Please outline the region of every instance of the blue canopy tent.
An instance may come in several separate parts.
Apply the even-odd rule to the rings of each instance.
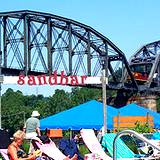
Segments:
[[[93,128],[99,130],[103,125],[103,105],[102,103],[95,100],[91,100],[93,101],[90,101],[80,105],[67,110],[51,116],[45,118],[40,120],[40,125],[42,130],[46,129],[60,128],[64,130],[69,130],[67,129],[76,130],[80,130],[81,128],[85,128],[85,129],[89,128]],[[118,113],[117,109],[113,108],[115,107],[107,106],[107,127],[108,129],[112,129],[113,127],[113,116],[116,116]]]
[[[134,103],[130,104],[129,104],[119,109],[118,112],[120,112],[120,116],[146,116],[147,114],[147,113],[152,116],[153,116],[154,120],[154,126],[155,128],[159,128],[160,126],[160,117],[159,113],[152,111],[151,110],[140,106]]]

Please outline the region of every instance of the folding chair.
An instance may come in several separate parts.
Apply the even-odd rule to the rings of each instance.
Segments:
[[[53,141],[49,142],[51,143],[45,144],[40,144],[39,142],[35,141],[34,143],[34,147],[36,143],[38,149],[39,148],[42,152],[43,153],[49,157],[50,158],[56,160],[63,160],[67,158],[67,156],[66,156],[58,149]]]
[[[112,160],[112,158],[107,155],[104,151],[95,134],[93,130],[91,129],[81,129],[80,133],[84,142],[88,148],[92,153],[100,156],[100,158],[102,158],[104,160]]]
[[[9,160],[8,154],[7,153],[7,149],[0,149],[0,152],[2,156],[4,159],[5,160]]]

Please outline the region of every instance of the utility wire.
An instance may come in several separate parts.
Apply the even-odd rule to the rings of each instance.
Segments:
[[[24,114],[26,112],[18,112],[20,113],[6,115],[2,116],[4,118],[17,115]]]

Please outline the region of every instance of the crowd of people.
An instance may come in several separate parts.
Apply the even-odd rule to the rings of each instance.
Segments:
[[[10,160],[40,160],[45,158],[43,157],[42,159],[42,152],[39,150],[29,150],[29,154],[25,153],[21,146],[22,146],[23,140],[25,139],[29,140],[34,139],[38,140],[41,144],[43,142],[37,137],[41,137],[40,127],[40,123],[39,118],[40,115],[38,111],[33,111],[30,118],[27,119],[25,124],[23,130],[19,130],[14,133],[13,135],[13,139],[12,143],[8,146],[8,151],[7,149],[8,156]],[[64,158],[64,160],[77,160],[77,154],[75,154],[71,159],[69,155]],[[31,144],[31,148],[33,147]]]
[[[38,150],[33,148],[31,141],[32,139],[36,140],[41,144],[43,143],[40,137],[42,137],[40,130],[40,121],[39,119],[40,115],[38,111],[33,111],[30,118],[27,119],[24,126],[22,130],[20,130],[16,131],[13,135],[13,139],[11,143],[9,144],[7,152],[8,156],[10,160],[40,160],[45,159],[43,155],[42,157],[42,152],[39,148]],[[23,142],[24,139],[28,140],[29,143],[30,141],[30,148],[28,154],[24,152],[24,151],[21,146],[22,146]],[[102,127],[97,134],[97,137],[100,143],[101,143],[103,135],[105,134],[104,129],[103,127]],[[160,139],[160,130],[156,130],[152,136],[152,139],[155,140]],[[78,160],[78,156],[77,154],[73,154],[73,156],[71,159],[69,155],[65,155],[67,156],[62,160]],[[77,145],[78,146],[80,139],[79,135],[74,135],[73,140]]]

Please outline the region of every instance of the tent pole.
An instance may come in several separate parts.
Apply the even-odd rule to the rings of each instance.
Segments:
[[[2,129],[2,114],[1,110],[2,112],[1,106],[2,106],[1,102],[2,92],[2,84],[4,80],[2,73],[1,62],[2,64],[2,53],[0,50],[0,129]]]
[[[70,135],[70,141],[72,138],[72,131],[73,130],[69,129]]]

